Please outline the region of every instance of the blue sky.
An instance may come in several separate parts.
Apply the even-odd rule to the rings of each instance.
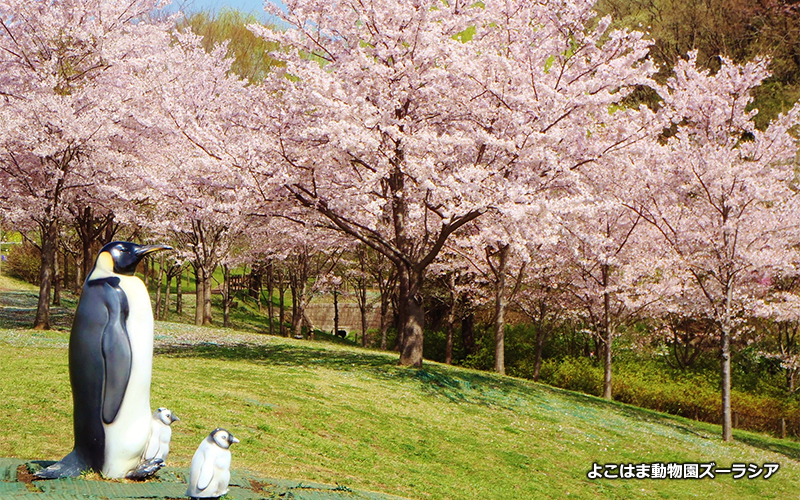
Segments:
[[[251,13],[262,19],[266,16],[263,10],[264,0],[173,0],[169,8],[178,9],[188,12],[207,10],[216,12],[225,7],[232,8],[247,13]]]

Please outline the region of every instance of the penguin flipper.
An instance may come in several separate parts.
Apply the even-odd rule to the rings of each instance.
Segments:
[[[85,471],[91,469],[87,464],[74,450],[66,456],[60,461],[46,468],[34,473],[34,477],[41,479],[54,479],[66,477],[78,477]]]
[[[130,377],[132,362],[132,354],[130,342],[125,325],[129,311],[127,299],[124,293],[118,286],[118,279],[115,287],[107,281],[102,288],[108,310],[108,320],[102,334],[102,350],[105,368],[105,375],[103,391],[102,416],[104,423],[109,424],[115,420],[121,406]]]
[[[214,475],[214,465],[215,461],[204,455],[201,465],[200,463],[200,471],[197,479],[196,486],[197,490],[201,492],[209,487]]]
[[[152,434],[148,444],[143,456],[144,460],[149,460],[158,456],[160,451],[160,441],[157,436],[152,436]]]

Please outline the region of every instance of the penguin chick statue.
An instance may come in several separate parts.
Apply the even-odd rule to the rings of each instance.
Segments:
[[[153,355],[153,316],[149,294],[143,282],[135,276],[136,265],[149,253],[172,248],[161,245],[139,245],[128,242],[112,242],[102,248],[90,273],[86,279],[76,311],[69,342],[69,369],[73,400],[74,448],[66,457],[35,475],[40,478],[75,477],[88,470],[100,471],[105,477],[142,479],[157,472],[163,463],[159,458],[146,463],[141,460],[148,443],[151,427],[150,391]]]
[[[170,442],[172,433],[171,423],[181,420],[167,408],[159,408],[152,414],[150,438],[143,457],[146,462],[157,458],[166,461],[169,451]]]
[[[194,455],[191,464],[189,483],[186,495],[194,499],[201,498],[212,498],[219,497],[227,493],[230,479],[231,454],[229,450],[230,445],[240,441],[223,428],[217,428],[208,435],[201,443]]]

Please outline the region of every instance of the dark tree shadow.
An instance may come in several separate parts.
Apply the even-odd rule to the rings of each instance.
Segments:
[[[36,314],[38,298],[38,294],[34,292],[4,290],[0,294],[0,328],[19,329],[28,329],[32,327]],[[52,306],[50,311],[51,327],[56,330],[69,330],[72,324],[76,302],[66,298],[62,298],[62,306]]]

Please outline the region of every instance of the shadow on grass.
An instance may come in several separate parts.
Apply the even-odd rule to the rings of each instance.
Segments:
[[[734,438],[735,440],[756,448],[762,449],[783,455],[794,460],[800,460],[800,443],[792,441],[779,441],[776,439],[763,438],[760,436],[750,434],[742,435],[734,431]]]
[[[233,344],[200,343],[187,346],[172,346],[157,348],[156,353],[175,357],[217,359],[235,361],[267,361],[272,364],[279,365],[302,366],[321,366],[327,368],[339,370],[351,370],[357,367],[393,366],[392,360],[389,356],[368,352],[364,353],[318,349],[311,346],[297,346],[280,344],[266,345],[245,343]]]
[[[157,351],[167,356],[181,357],[263,362],[276,365],[318,367],[340,371],[363,371],[383,380],[412,381],[418,382],[422,390],[431,396],[443,398],[452,403],[506,409],[518,412],[529,404],[545,404],[545,394],[556,394],[574,408],[574,413],[583,420],[603,417],[594,414],[593,410],[611,411],[629,419],[666,426],[677,433],[705,439],[714,439],[721,431],[710,424],[606,400],[596,397],[488,373],[453,369],[438,364],[426,363],[421,369],[399,367],[394,356],[369,351],[359,352],[319,349],[310,345],[260,345],[250,344],[220,345],[207,343],[190,346],[162,348]],[[800,460],[800,443],[749,433],[737,433],[735,439],[752,447],[781,454],[791,459]]]
[[[38,294],[34,292],[20,291],[3,291],[0,295],[0,308],[2,312],[0,316],[0,328],[19,329],[27,329],[32,327],[36,314],[38,298]],[[69,330],[72,324],[76,302],[62,297],[62,306],[51,306],[50,314],[51,328],[58,330]]]
[[[655,424],[670,428],[678,433],[703,439],[712,439],[721,440],[721,425],[694,420],[684,417],[633,406],[620,402],[604,400],[600,398],[579,393],[571,392],[555,388],[546,387],[545,390],[558,391],[563,397],[580,405],[611,409],[628,419]],[[780,454],[794,460],[800,460],[800,442],[792,440],[783,440],[767,435],[761,435],[746,431],[738,431],[734,430],[734,440],[755,448]]]
[[[444,398],[454,403],[465,403],[499,407],[511,409],[518,408],[521,399],[531,400],[541,394],[541,388],[537,386],[524,387],[518,380],[505,378],[489,373],[455,370],[436,364],[427,363],[421,368],[398,367],[397,358],[391,355],[369,351],[359,352],[319,349],[313,346],[293,345],[223,344],[203,343],[187,346],[173,346],[158,348],[156,352],[163,355],[182,358],[199,358],[238,361],[262,362],[274,365],[316,367],[340,371],[362,371],[384,380],[409,380],[418,382],[426,393]]]

